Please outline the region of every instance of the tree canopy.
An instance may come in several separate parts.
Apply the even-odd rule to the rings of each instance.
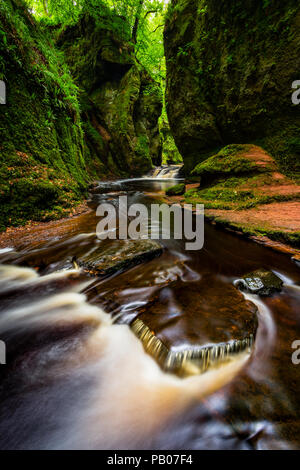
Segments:
[[[168,4],[168,0],[120,0],[26,0],[30,10],[40,20],[56,24],[64,25],[76,22],[81,14],[87,12],[97,18],[106,17],[111,17],[111,23],[113,27],[119,35],[123,35],[125,40],[130,41],[134,44],[137,58],[153,77],[159,81],[163,81],[165,74],[163,36],[164,16],[166,12]],[[129,27],[124,29],[124,20]],[[121,18],[123,26],[116,19]]]

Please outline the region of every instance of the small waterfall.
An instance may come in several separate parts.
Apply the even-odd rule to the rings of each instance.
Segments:
[[[183,165],[172,165],[168,166],[164,166],[156,167],[146,176],[148,177],[156,179],[178,179],[179,177],[179,173]]]

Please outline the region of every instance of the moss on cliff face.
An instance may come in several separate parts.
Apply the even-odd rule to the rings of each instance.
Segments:
[[[161,113],[162,99],[160,87],[137,62],[131,44],[115,36],[116,21],[120,32],[123,27],[122,38],[130,36],[128,26],[122,18],[114,17],[103,10],[97,19],[84,14],[76,25],[69,26],[62,33],[59,26],[48,27],[37,23],[22,0],[7,0],[0,3],[0,80],[4,80],[7,85],[7,105],[0,105],[0,200],[1,204],[0,231],[9,225],[20,225],[29,220],[49,220],[63,215],[86,195],[86,189],[91,178],[100,178],[104,175],[120,175],[141,174],[149,170],[154,162],[159,164],[161,159],[161,143],[158,126],[158,120]],[[59,35],[61,51],[52,40]]]
[[[299,150],[300,106],[293,105],[291,99],[291,85],[294,80],[299,79],[300,61],[299,51],[300,31],[300,4],[294,0],[281,1],[225,0],[172,0],[168,14],[165,32],[165,45],[167,64],[167,108],[171,129],[179,150],[183,156],[187,172],[191,171],[195,165],[228,143],[256,143],[262,146],[272,154],[285,172],[299,171]]]
[[[88,180],[83,153],[83,139],[77,97],[77,89],[72,80],[61,56],[55,50],[50,38],[41,31],[21,0],[8,0],[0,3],[0,78],[7,83],[7,105],[0,105],[0,194],[1,206],[0,229],[8,225],[17,225],[31,218],[37,219],[55,217],[61,214],[68,207],[80,199],[84,193]]]
[[[159,126],[162,142],[162,164],[168,165],[169,164],[178,164],[182,163],[182,158],[177,148],[172,134],[170,128],[167,118],[163,115],[162,115]]]
[[[88,131],[86,142],[93,159],[100,159],[103,165],[116,174],[141,174],[150,169],[153,163],[159,164],[161,160],[161,144],[158,127],[158,120],[161,114],[162,106],[162,95],[160,87],[136,60],[132,45],[117,37],[115,31],[111,30],[102,20],[84,15],[76,25],[67,28],[63,31],[58,40],[59,47],[64,51],[66,59],[70,66],[72,74],[81,91],[81,98],[85,126]],[[91,134],[93,142],[97,141],[96,148],[89,143]]]

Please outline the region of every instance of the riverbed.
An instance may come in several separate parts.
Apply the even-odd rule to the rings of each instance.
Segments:
[[[292,343],[300,338],[300,272],[298,266],[287,256],[206,223],[204,249],[189,252],[185,250],[185,240],[165,239],[162,232],[160,242],[165,249],[162,255],[148,262],[106,278],[96,279],[74,269],[70,260],[102,244],[94,237],[98,220],[94,211],[101,202],[108,202],[117,206],[119,195],[127,195],[129,204],[142,203],[148,206],[159,199],[159,194],[173,184],[175,180],[144,178],[101,183],[94,191],[89,205],[91,210],[70,222],[68,229],[39,240],[35,235],[0,250],[0,339],[7,344],[7,365],[1,365],[0,406],[0,449],[291,449],[300,447],[300,366],[292,363]],[[247,299],[257,305],[259,322],[253,351],[240,364],[184,379],[165,373],[143,347],[128,326],[140,315],[158,312],[168,320],[164,333],[172,346],[193,345],[193,333],[190,327],[205,302],[212,319],[224,305],[234,280],[260,267],[273,270],[284,282],[283,291],[267,298],[246,294]],[[232,305],[233,316],[237,306]]]

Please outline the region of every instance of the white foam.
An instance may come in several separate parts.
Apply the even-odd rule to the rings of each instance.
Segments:
[[[6,253],[10,252],[14,250],[12,247],[6,247],[1,249],[0,250],[0,255]]]

